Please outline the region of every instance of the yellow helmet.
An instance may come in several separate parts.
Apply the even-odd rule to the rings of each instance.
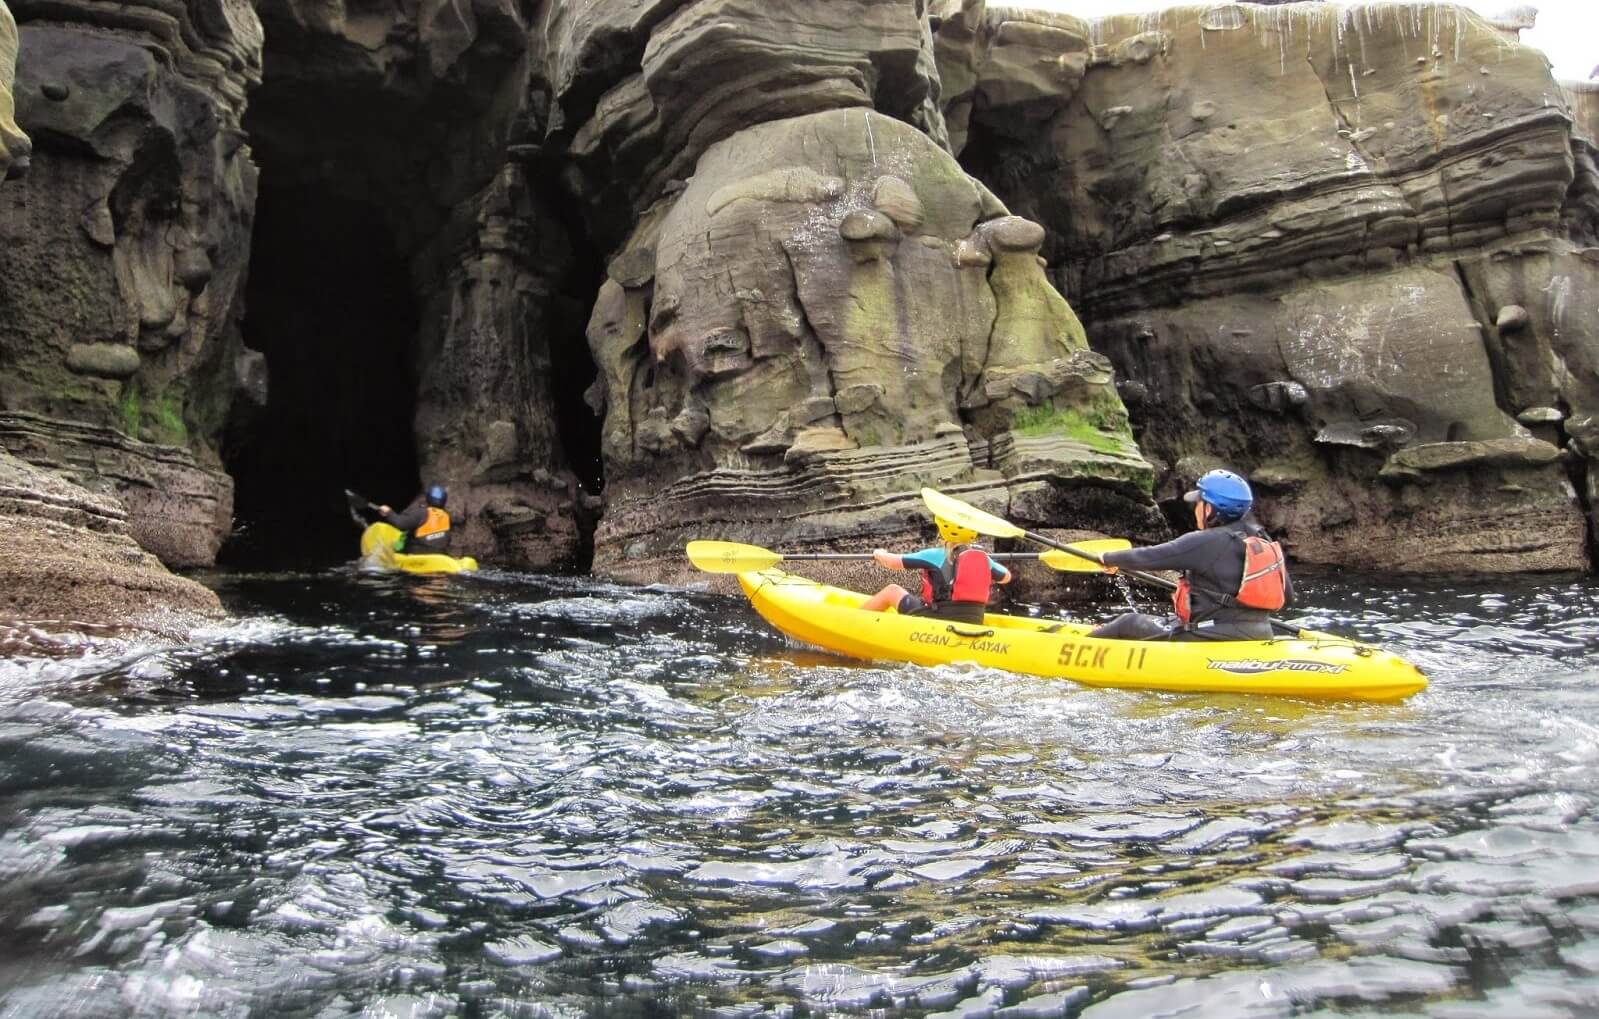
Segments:
[[[956,544],[968,544],[976,541],[979,535],[976,531],[935,515],[935,521],[941,539],[946,542]]]

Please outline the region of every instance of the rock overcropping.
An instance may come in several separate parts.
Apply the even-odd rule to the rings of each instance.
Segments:
[[[607,509],[595,535],[595,569],[626,577],[679,579],[690,574],[680,555],[685,538],[720,536],[786,545],[854,548],[915,538],[925,520],[917,489],[935,483],[997,506],[1086,516],[1088,524],[1158,531],[1147,493],[1154,475],[1130,441],[1105,358],[1091,351],[1076,316],[1040,270],[1043,229],[1009,211],[948,153],[929,19],[918,2],[754,3],[747,0],[694,0],[675,4],[624,4],[600,13],[575,4],[551,4],[544,66],[554,97],[545,145],[571,157],[576,193],[593,207],[608,266],[587,331],[599,377],[588,398],[602,412]],[[629,214],[609,247],[616,207]]]
[[[0,530],[6,537],[0,548],[0,654],[53,654],[74,645],[60,633],[104,635],[121,631],[181,633],[192,623],[222,614],[216,594],[199,584],[173,575],[140,544],[180,547],[183,536],[146,527],[136,538],[121,500],[109,489],[142,483],[165,498],[179,498],[193,460],[176,453],[177,469],[162,477],[117,477],[128,470],[165,471],[170,461],[116,431],[80,422],[53,421],[25,413],[0,414]],[[10,11],[0,2],[0,181],[24,176],[29,168],[31,141],[15,124],[12,88],[18,37]],[[60,454],[77,459],[57,473],[11,455],[8,449],[47,463]],[[105,367],[96,351],[78,355],[75,370]],[[21,367],[18,349],[0,344],[8,374]],[[63,472],[87,477],[102,491],[91,491],[64,478]],[[7,184],[0,203],[21,204]],[[201,491],[195,504],[205,513],[210,491]],[[176,509],[178,521],[192,508],[185,504]]]
[[[173,575],[132,537],[123,508],[115,498],[91,492],[0,450],[0,526],[7,537],[0,555],[0,648],[9,653],[32,650],[25,638],[45,624],[53,631],[97,631],[109,624],[140,630],[179,631],[197,620],[218,617],[222,610],[215,594],[197,582]]]

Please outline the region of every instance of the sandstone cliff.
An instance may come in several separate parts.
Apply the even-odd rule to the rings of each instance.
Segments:
[[[632,0],[370,7],[285,0],[196,0],[157,8],[19,0],[18,121],[35,136],[34,173],[0,202],[0,444],[124,498],[134,535],[172,564],[209,562],[230,526],[234,492],[258,532],[285,491],[295,527],[318,527],[320,493],[365,470],[391,502],[419,479],[449,483],[463,551],[513,568],[585,565],[637,579],[682,579],[686,537],[853,549],[915,538],[926,519],[913,493],[933,483],[1035,526],[1080,526],[1153,539],[1166,532],[1158,506],[1215,461],[1245,470],[1300,560],[1436,572],[1582,568],[1593,533],[1599,200],[1592,92],[1561,88],[1508,27],[1448,6],[1210,5],[1094,22],[968,0]]]
[[[197,583],[174,576],[133,537],[123,504],[115,495],[91,492],[50,471],[15,458],[2,447],[29,450],[45,461],[63,451],[79,460],[58,465],[102,485],[106,476],[128,468],[161,471],[163,456],[122,435],[81,422],[55,422],[59,427],[34,428],[41,418],[13,411],[0,417],[0,542],[0,653],[50,653],[64,646],[58,634],[86,631],[102,636],[123,626],[135,630],[180,630],[195,619],[214,617],[222,611],[215,594]],[[11,12],[0,2],[0,180],[26,176],[32,145],[13,120],[13,78],[18,38]],[[141,541],[182,548],[182,537],[149,525],[141,531]],[[19,347],[0,345],[7,371],[21,373],[25,351]],[[192,460],[175,450],[179,479]],[[12,202],[12,194],[3,193],[0,202]]]
[[[255,175],[238,123],[248,86],[258,78],[261,38],[255,15],[242,1],[180,5],[16,5],[22,24],[16,88],[17,116],[34,138],[33,173],[7,186],[0,212],[0,441],[15,454],[58,467],[88,487],[118,496],[129,508],[129,527],[142,545],[175,567],[211,563],[230,522],[232,487],[215,445],[230,402],[238,345],[236,303],[248,255]]]

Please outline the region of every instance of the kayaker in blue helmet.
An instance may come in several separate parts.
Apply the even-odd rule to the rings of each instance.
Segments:
[[[1195,488],[1184,495],[1193,506],[1197,529],[1165,544],[1110,552],[1101,557],[1109,573],[1117,568],[1182,571],[1183,576],[1173,596],[1176,620],[1135,612],[1126,613],[1091,631],[1091,637],[1120,639],[1227,640],[1270,639],[1273,635],[1271,614],[1292,602],[1292,587],[1282,549],[1252,516],[1253,494],[1246,480],[1229,470],[1213,470],[1200,477]]]
[[[989,558],[986,552],[975,544],[979,534],[943,518],[935,517],[942,545],[906,554],[894,554],[880,548],[873,551],[873,558],[883,568],[898,570],[920,569],[923,580],[920,594],[912,594],[899,584],[890,584],[869,598],[861,607],[873,611],[885,611],[891,607],[903,615],[921,615],[980,624],[986,610],[993,582],[1008,583],[1012,575],[1007,568]]]
[[[402,550],[410,554],[448,554],[451,523],[449,514],[444,509],[448,496],[445,486],[432,484],[402,511],[396,513],[387,505],[378,506],[378,512],[385,522],[405,532]]]

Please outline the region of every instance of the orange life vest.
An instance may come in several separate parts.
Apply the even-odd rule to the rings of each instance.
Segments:
[[[1238,591],[1231,595],[1222,595],[1223,604],[1230,601],[1244,607],[1272,612],[1282,609],[1286,602],[1285,565],[1284,554],[1278,542],[1252,535],[1237,535],[1243,543],[1244,559],[1242,577]],[[1176,613],[1184,626],[1190,623],[1192,610],[1190,596],[1193,584],[1185,575],[1179,582],[1172,596]]]
[[[414,537],[420,541],[424,540],[432,535],[440,535],[446,533],[450,530],[450,517],[443,509],[429,506],[427,511],[425,519],[413,532]]]

